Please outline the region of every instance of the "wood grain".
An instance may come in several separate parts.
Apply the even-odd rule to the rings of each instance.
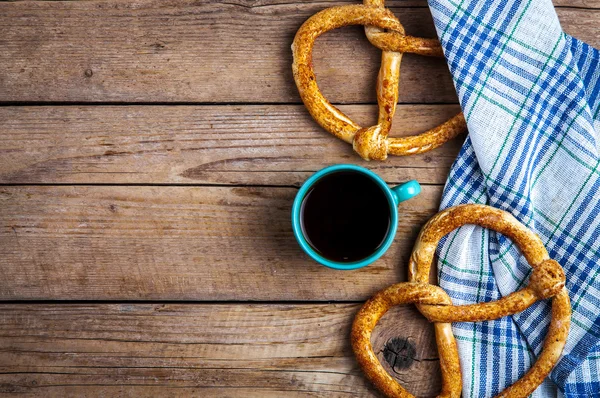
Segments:
[[[553,2],[557,7],[561,6],[566,7],[571,7],[576,8],[574,7],[593,9],[600,9],[600,0],[554,0]]]
[[[359,164],[374,170],[389,182],[398,182],[413,179],[429,184],[442,184],[464,138],[460,137],[429,153],[407,157],[391,157],[387,162],[366,162],[353,152],[351,146],[333,137],[314,123],[302,105],[244,106],[80,106],[8,107],[0,108],[0,183],[84,183],[123,184],[127,183],[162,184],[234,184],[299,186],[310,174],[328,165],[339,163]],[[398,108],[392,135],[418,134],[444,121],[460,111],[459,105],[405,105]],[[376,108],[370,105],[350,105],[340,107],[358,122],[368,126],[376,123]]]
[[[565,32],[597,48],[600,48],[600,31],[596,28],[600,19],[600,6],[598,1],[588,2],[592,4],[587,7],[592,6],[599,9],[573,8],[557,9],[560,18],[562,26]]]
[[[590,8],[600,8],[600,0],[553,0],[554,7],[567,7]],[[236,0],[231,3],[246,7],[258,7],[273,6],[290,3],[286,0]],[[415,7],[428,8],[427,0],[387,0],[385,3],[387,7],[403,8],[410,7]],[[342,3],[338,0],[322,0],[318,2],[330,6]],[[215,0],[197,0],[198,3],[208,3],[215,2]],[[81,2],[86,1],[91,1],[98,2],[98,0],[62,0],[65,1],[77,1]],[[14,2],[23,1],[46,1],[44,0],[9,0]]]
[[[0,101],[205,102],[301,102],[292,78],[290,45],[297,29],[307,18],[321,9],[341,2],[242,3],[186,0],[142,0],[134,3],[109,0],[92,2],[34,2],[0,3],[0,44],[4,60],[0,69]],[[318,41],[315,53],[316,67],[324,92],[331,101],[349,103],[375,102],[375,83],[381,52],[369,44],[361,28],[353,27],[328,34]],[[401,102],[456,102],[456,96],[444,60],[410,56],[404,61]],[[423,8],[402,8],[400,14],[410,32],[431,37],[435,34],[429,10]]]
[[[279,103],[300,102],[291,74],[291,44],[293,36],[303,21],[316,12],[328,6],[356,2],[208,1],[182,0],[143,0],[132,2],[104,0],[100,1],[34,2],[0,2],[0,101],[185,102],[262,102]],[[318,40],[314,55],[317,75],[326,97],[336,103],[375,103],[375,76],[379,65],[380,52],[368,43],[360,27],[351,27],[327,34]],[[444,60],[407,55],[403,62],[400,103],[453,103],[457,101],[453,85]],[[389,6],[399,17],[409,33],[417,36],[434,37],[435,33],[429,9],[422,7],[411,7],[400,1],[389,1]],[[595,24],[579,24],[586,19],[598,20],[597,10],[573,9],[557,9],[566,31],[595,45],[600,42]]]
[[[349,342],[350,324],[359,306],[354,304],[286,305],[249,305],[143,304],[112,304],[0,305],[0,392],[42,397],[87,396],[126,396],[179,395],[271,397],[339,396],[366,397],[378,396],[363,376],[354,359]],[[417,349],[411,366],[392,373],[411,391],[419,396],[431,396],[440,390],[439,363],[433,337],[433,327],[412,307],[397,307],[385,316],[375,330],[372,342],[382,361],[382,349],[391,338],[409,339]]]
[[[405,268],[418,230],[437,209],[442,189],[438,186],[425,186],[419,196],[400,205],[400,218],[397,236],[390,250],[374,264],[360,270],[343,272],[331,270],[309,260],[300,249],[292,235],[290,218],[292,201],[296,192],[294,188],[95,186],[0,186],[0,268],[4,271],[0,287],[0,299],[11,300],[31,299],[132,300],[142,299],[183,300],[364,300],[380,289],[405,278]]]

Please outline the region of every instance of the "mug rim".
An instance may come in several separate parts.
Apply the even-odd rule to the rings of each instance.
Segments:
[[[303,183],[295,197],[292,209],[292,226],[294,235],[298,243],[304,251],[314,260],[327,267],[339,270],[351,270],[364,267],[372,263],[381,257],[389,248],[392,244],[397,231],[398,223],[398,204],[392,190],[382,178],[370,170],[363,167],[351,164],[339,164],[326,167],[316,172]],[[330,260],[322,256],[313,249],[304,236],[301,226],[300,214],[301,206],[307,192],[318,180],[327,175],[336,172],[346,170],[350,170],[359,172],[367,176],[377,183],[385,194],[388,201],[390,212],[390,221],[391,225],[385,238],[382,244],[370,255],[361,260],[350,262],[339,262]]]

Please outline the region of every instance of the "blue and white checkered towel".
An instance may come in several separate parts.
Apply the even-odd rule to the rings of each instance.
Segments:
[[[452,168],[443,196],[442,208],[463,203],[483,203],[508,211],[540,235],[552,257],[565,268],[573,310],[571,330],[563,356],[547,381],[532,396],[600,397],[600,51],[563,33],[551,0],[428,0],[469,128],[469,136]],[[491,397],[515,381],[527,371],[541,350],[549,319],[549,303],[540,302],[521,314],[495,321],[454,324],[463,370],[464,397]],[[451,296],[456,305],[493,300],[519,289],[527,282],[531,269],[510,241],[498,233],[467,225],[446,238],[439,249],[439,283]]]

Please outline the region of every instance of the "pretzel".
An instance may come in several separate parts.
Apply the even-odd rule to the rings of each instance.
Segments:
[[[420,312],[430,321],[434,322],[443,382],[440,397],[460,397],[462,388],[461,373],[456,342],[451,329],[451,322],[475,322],[495,319],[521,312],[539,300],[552,298],[551,322],[540,355],[535,363],[523,377],[500,393],[497,397],[515,398],[526,397],[538,387],[556,364],[565,345],[570,325],[571,310],[569,297],[565,284],[565,275],[560,265],[549,257],[548,253],[539,237],[507,212],[484,205],[468,204],[449,208],[435,215],[423,228],[418,238],[409,262],[409,282],[399,283],[376,293],[359,311],[353,323],[351,337],[352,346],[359,364],[373,384],[388,397],[414,397],[385,371],[374,353],[370,340],[372,331],[380,318],[392,307],[399,304],[415,303]],[[518,247],[533,269],[528,286],[496,301],[458,306],[452,305],[450,298],[440,287],[429,284],[429,272],[437,246],[441,238],[464,224],[473,224],[495,230],[510,238]]]
[[[388,9],[384,8],[384,0],[365,0],[363,5],[352,5],[332,7],[321,11],[309,18],[296,33],[292,46],[293,56],[293,75],[302,100],[312,116],[323,128],[342,140],[352,144],[355,151],[366,160],[384,160],[389,155],[409,155],[421,153],[434,149],[466,130],[466,122],[461,112],[442,124],[419,135],[399,138],[388,137],[397,104],[401,57],[403,53],[412,53],[426,56],[443,57],[441,45],[437,39],[426,39],[407,36],[401,23]],[[377,81],[377,97],[379,110],[378,123],[370,127],[361,127],[329,102],[319,90],[312,64],[312,51],[316,38],[328,31],[349,25],[364,25],[367,38],[375,46],[383,51],[381,64]]]

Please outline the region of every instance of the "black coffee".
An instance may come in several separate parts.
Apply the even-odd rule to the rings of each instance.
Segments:
[[[359,261],[371,255],[382,245],[390,227],[390,208],[386,195],[380,186],[371,178],[361,173],[353,171],[341,171],[325,175],[314,184],[303,199],[300,217],[303,234],[312,248],[323,257],[336,262],[350,262]]]

